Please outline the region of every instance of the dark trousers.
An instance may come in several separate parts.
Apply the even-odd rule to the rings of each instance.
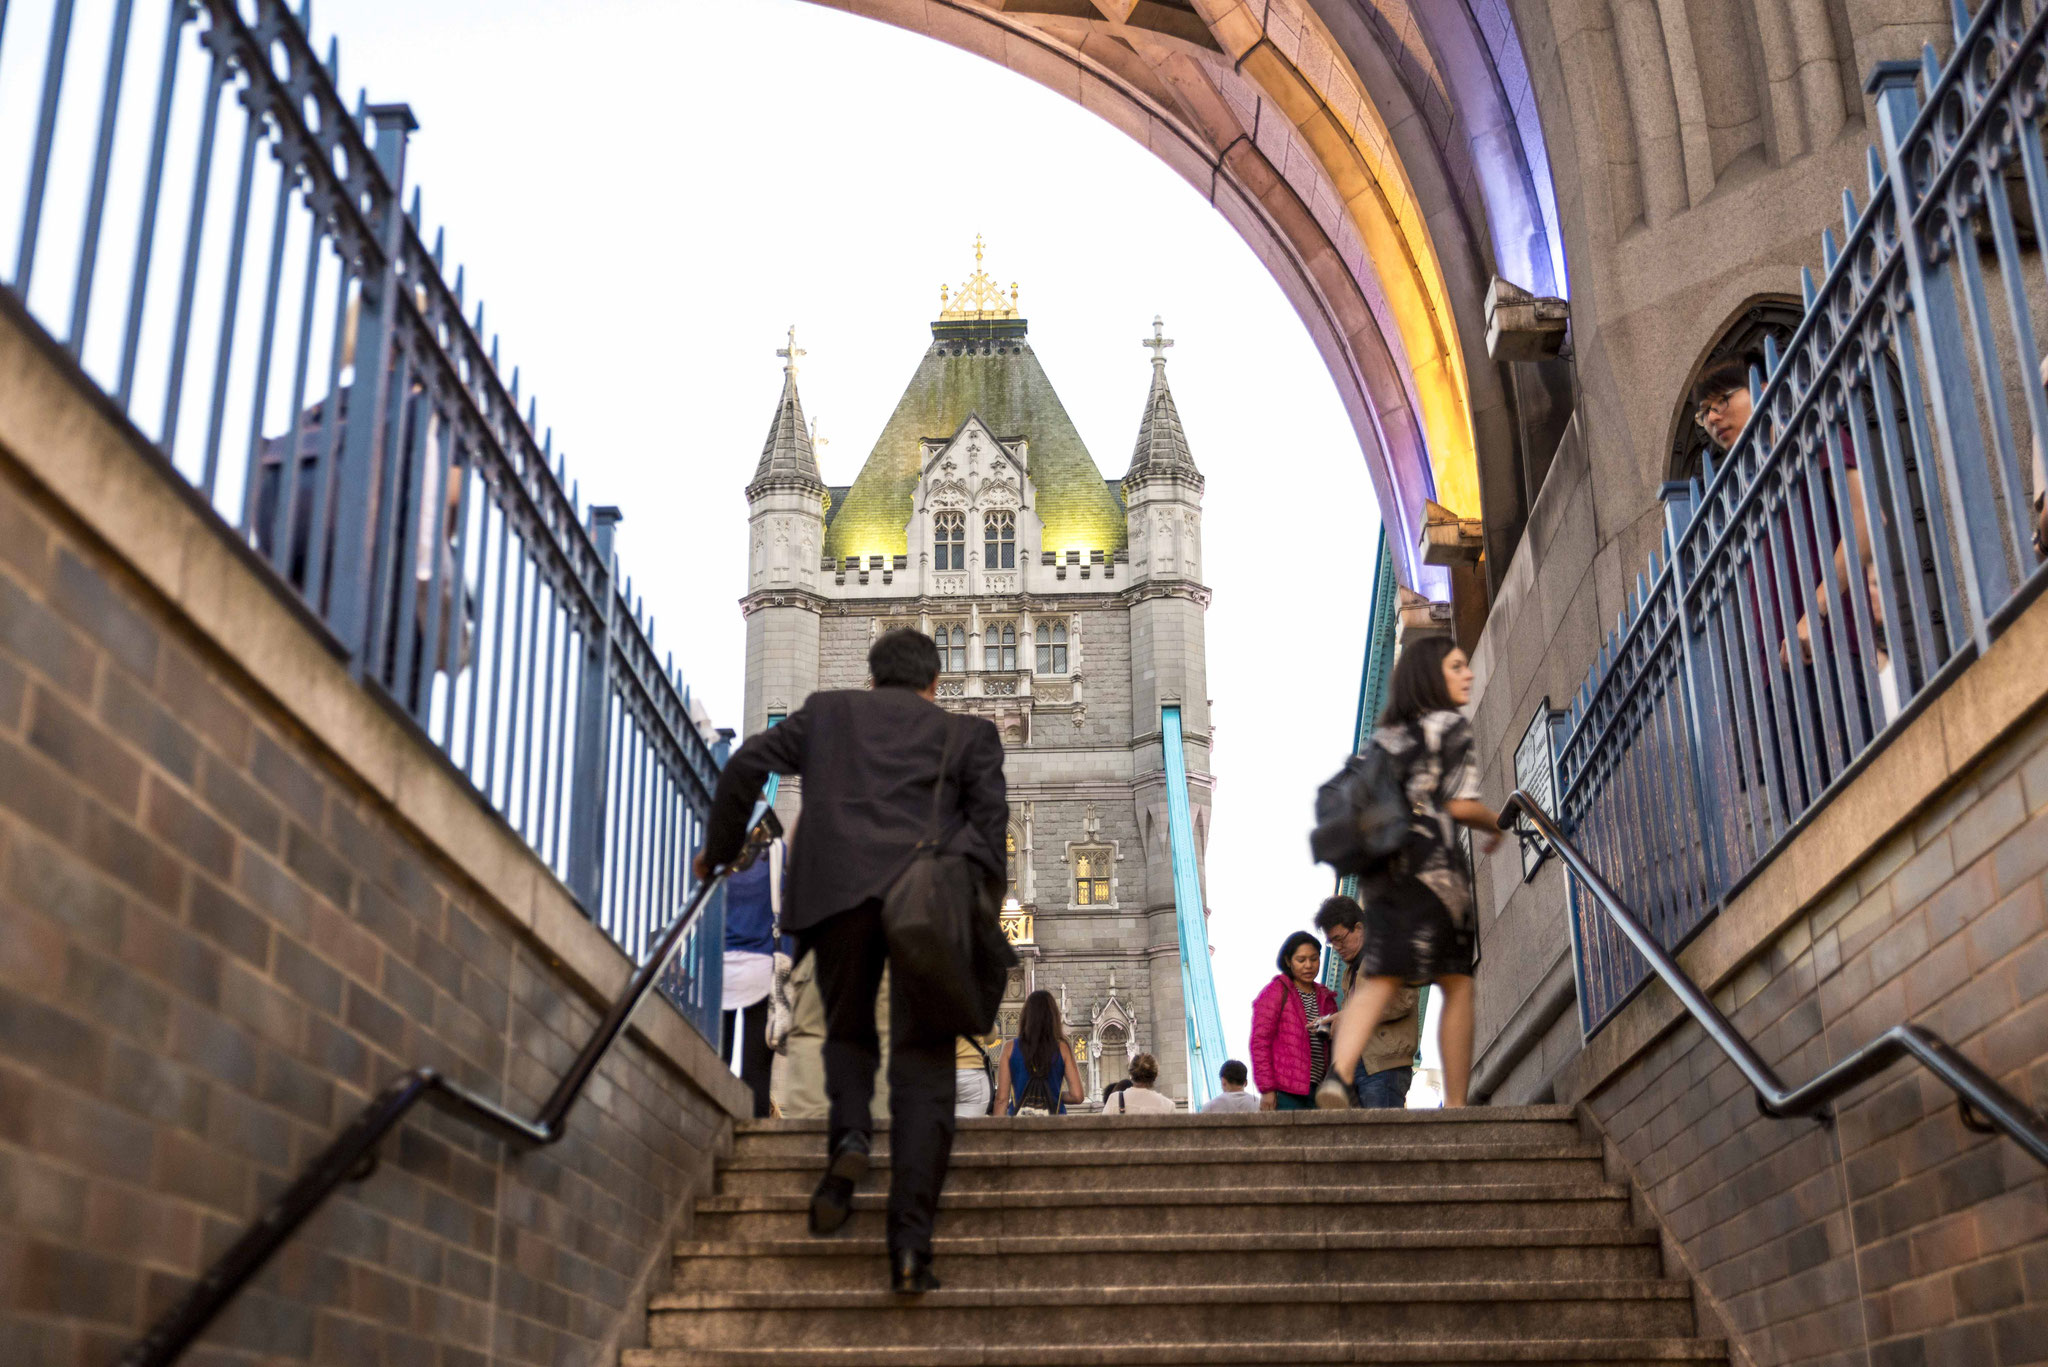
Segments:
[[[936,1203],[946,1175],[955,1129],[955,1038],[922,1030],[905,1007],[898,985],[892,981],[890,1025],[891,1188],[888,1209],[888,1245],[930,1255]],[[847,1132],[872,1133],[871,1105],[880,1049],[875,1023],[875,1001],[887,956],[879,901],[870,901],[825,920],[801,934],[802,951],[816,955],[815,975],[827,1019],[823,1059],[829,1106],[828,1143],[834,1147]]]
[[[770,999],[764,998],[759,1002],[744,1009],[742,1020],[735,1022],[742,1012],[731,1010],[722,1012],[721,1057],[729,1063],[734,1062],[735,1023],[742,1024],[739,1058],[740,1076],[753,1092],[755,1119],[769,1116],[772,1054],[765,1040]]]

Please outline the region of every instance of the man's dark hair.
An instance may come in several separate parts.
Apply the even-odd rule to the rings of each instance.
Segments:
[[[1749,384],[1748,367],[1741,358],[1732,358],[1715,364],[1707,369],[1693,387],[1692,401],[1695,408],[1712,402],[1739,390],[1746,390]]]
[[[1429,712],[1455,710],[1444,676],[1443,661],[1457,646],[1448,636],[1427,636],[1413,641],[1402,650],[1395,664],[1389,687],[1389,698],[1379,722],[1382,726],[1393,726],[1419,720]]]
[[[937,646],[930,637],[913,628],[897,628],[883,633],[871,647],[868,656],[869,671],[875,687],[902,687],[920,692],[931,686],[941,670]]]
[[[1219,1076],[1222,1083],[1241,1088],[1247,1084],[1248,1076],[1247,1067],[1241,1060],[1232,1059],[1224,1061],[1219,1070]]]
[[[1351,928],[1361,925],[1363,921],[1362,909],[1352,897],[1337,895],[1324,900],[1318,909],[1313,922],[1317,929],[1326,935],[1338,928]]]

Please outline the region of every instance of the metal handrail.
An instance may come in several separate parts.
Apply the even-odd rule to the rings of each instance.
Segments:
[[[1906,1057],[1918,1060],[1956,1093],[1964,1125],[1980,1133],[2005,1132],[2044,1165],[2048,1165],[2048,1119],[2033,1111],[1945,1041],[1920,1025],[1895,1025],[1802,1085],[1789,1087],[1623,903],[1599,873],[1528,793],[1517,789],[1502,808],[1503,824],[1519,816],[1555,851],[1713,1043],[1727,1056],[1753,1089],[1760,1111],[1775,1118],[1811,1117],[1832,1124],[1827,1103]]]
[[[121,1367],[170,1367],[303,1223],[345,1182],[367,1179],[377,1166],[377,1146],[420,1101],[523,1150],[549,1145],[565,1136],[567,1116],[598,1066],[703,910],[711,892],[726,875],[747,868],[783,830],[774,810],[764,800],[755,806],[746,845],[731,863],[715,869],[665,927],[534,1119],[528,1120],[456,1084],[432,1068],[411,1069],[388,1084],[176,1303],[120,1359]]]

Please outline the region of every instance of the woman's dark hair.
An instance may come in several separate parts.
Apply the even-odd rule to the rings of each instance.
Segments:
[[[1361,925],[1363,921],[1362,909],[1356,900],[1348,896],[1338,895],[1324,900],[1314,917],[1314,925],[1326,934],[1340,927],[1348,928]]]
[[[1289,960],[1298,948],[1305,944],[1316,949],[1320,956],[1321,945],[1314,935],[1301,931],[1293,932],[1284,942],[1276,961],[1280,972],[1285,976],[1292,977]]]
[[[1058,1057],[1062,1026],[1058,1005],[1050,993],[1039,989],[1028,996],[1022,1009],[1017,1045],[1023,1056],[1028,1077],[1050,1078],[1054,1060]]]
[[[1429,712],[1455,710],[1443,673],[1443,661],[1457,646],[1448,636],[1425,636],[1408,644],[1397,658],[1390,681],[1388,701],[1379,721],[1380,726],[1394,726],[1419,720]]]
[[[931,638],[914,628],[897,628],[883,633],[872,645],[868,654],[868,667],[875,687],[903,687],[919,692],[932,684],[941,670],[937,646]]]
[[[1692,395],[1694,407],[1705,405],[1739,390],[1746,390],[1749,384],[1748,367],[1740,358],[1721,361],[1707,369],[1693,387]]]
[[[1102,1093],[1102,1098],[1105,1104],[1112,1096],[1128,1089],[1133,1085],[1129,1077],[1105,1084]]]
[[[1149,1087],[1157,1080],[1159,1069],[1157,1059],[1149,1053],[1140,1053],[1130,1063],[1130,1076],[1135,1085]]]

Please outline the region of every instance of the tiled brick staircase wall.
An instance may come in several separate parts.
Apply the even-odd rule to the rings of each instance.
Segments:
[[[1559,1076],[1562,1098],[1585,1100],[1738,1342],[1760,1364],[2009,1367],[2048,1360],[2048,1173],[2010,1141],[1966,1130],[1949,1091],[1923,1069],[1903,1064],[1848,1096],[1835,1127],[1762,1118],[1737,1073],[1689,1021],[1674,1026],[1668,994],[1653,988]],[[1803,1081],[1894,1024],[1913,1021],[1933,1029],[2036,1107],[2048,1102],[2048,709],[2026,699],[2048,687],[2041,663],[2048,625],[2046,600],[1930,712],[1842,796],[1819,845],[1795,842],[1780,861],[1843,859],[1841,871],[1770,870],[1730,908],[1724,944],[1708,936],[1686,956],[1699,968],[1745,936],[1760,952],[1726,977],[1701,971],[1739,1027],[1789,1082]],[[1914,790],[1911,774],[1947,775],[1958,735],[2001,708],[2019,718],[1888,834],[1882,808]],[[1792,889],[1826,880],[1826,890],[1808,899]],[[1756,936],[1761,915],[1777,928]]]
[[[0,1364],[107,1364],[376,1088],[402,1069],[427,1064],[530,1115],[594,1023],[596,997],[625,975],[626,963],[585,924],[548,930],[538,910],[549,875],[502,832],[490,870],[467,869],[333,754],[33,476],[66,453],[0,440]],[[663,1004],[605,1062],[559,1146],[520,1157],[424,1109],[388,1147],[383,1168],[321,1213],[188,1361],[456,1367],[607,1364],[644,1330],[644,1297],[720,1148],[729,1147],[737,1084]],[[44,427],[99,435],[71,460],[140,490],[165,478],[67,390],[21,384],[41,363],[16,330],[0,336],[0,404],[12,423],[26,402],[75,406]],[[246,624],[315,679],[337,667],[317,638],[278,607]],[[174,499],[163,514],[165,538],[214,535]],[[409,800],[451,781],[419,746]],[[542,889],[516,909],[482,884]],[[451,786],[443,805],[471,824]]]

